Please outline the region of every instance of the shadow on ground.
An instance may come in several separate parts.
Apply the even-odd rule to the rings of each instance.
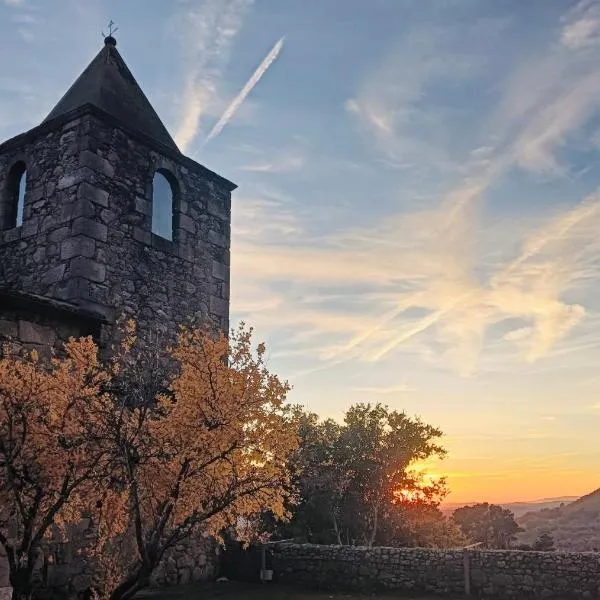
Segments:
[[[384,600],[399,599],[398,593],[394,595],[376,594],[355,594],[299,590],[275,584],[244,584],[232,582],[182,586],[147,590],[135,596],[135,600],[211,600],[215,599],[226,600],[372,600]],[[404,600],[437,600],[432,596],[411,596],[406,595],[400,597]],[[445,600],[449,600],[447,596]]]

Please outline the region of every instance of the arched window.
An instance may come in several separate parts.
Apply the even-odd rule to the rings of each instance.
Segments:
[[[171,176],[163,171],[157,171],[154,176],[152,184],[152,232],[157,235],[168,240],[173,240],[173,221],[174,199],[174,188],[170,180]]]
[[[23,219],[25,197],[26,185],[26,165],[22,160],[13,165],[8,175],[6,186],[1,198],[0,213],[0,229],[10,229],[22,225]]]

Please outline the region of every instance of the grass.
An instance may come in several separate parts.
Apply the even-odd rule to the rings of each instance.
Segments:
[[[399,598],[397,594],[382,595],[378,594],[354,594],[300,590],[275,584],[241,584],[233,582],[183,586],[155,589],[142,592],[135,596],[135,600],[274,600],[384,600],[394,598]],[[403,600],[436,600],[431,596],[402,596]]]

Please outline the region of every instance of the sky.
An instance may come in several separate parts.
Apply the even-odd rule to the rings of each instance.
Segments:
[[[600,167],[600,0],[519,0],[302,0],[0,0],[0,140],[38,125],[100,48],[108,19],[116,21],[118,49],[184,153],[239,185],[233,196],[231,299],[232,323],[244,319],[269,346],[269,367],[295,386],[289,398],[322,415],[340,418],[353,402],[381,402],[443,429],[447,458],[421,466],[431,474],[447,475],[451,502],[528,500],[585,494],[600,486]]]

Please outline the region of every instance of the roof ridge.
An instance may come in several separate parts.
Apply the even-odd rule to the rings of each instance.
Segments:
[[[116,47],[116,43],[105,41],[105,45],[84,70],[43,121],[45,123],[87,104],[93,105],[132,128],[144,133],[152,139],[178,152],[179,149]]]

